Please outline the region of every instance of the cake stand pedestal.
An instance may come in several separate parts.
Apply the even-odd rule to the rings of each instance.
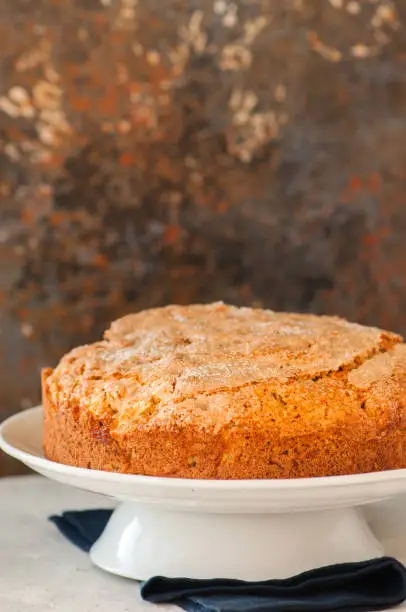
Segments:
[[[103,535],[93,547],[90,554],[94,563],[104,570],[127,577],[143,580],[154,575],[173,577],[185,576],[192,578],[226,577],[247,580],[265,580],[271,578],[284,578],[313,568],[345,561],[359,561],[381,556],[384,550],[370,531],[360,513],[353,509],[330,510],[295,514],[224,514],[183,512],[152,508],[125,501],[114,512]]]
[[[0,448],[43,475],[69,485],[106,495],[120,502],[102,535],[91,550],[91,557],[95,564],[109,572],[140,580],[156,575],[197,578],[234,578],[253,580],[288,577],[313,568],[336,563],[362,561],[382,555],[384,550],[370,530],[362,514],[361,506],[393,497],[406,491],[406,469],[362,475],[290,480],[214,481],[160,478],[120,474],[77,468],[56,463],[44,458],[41,450],[42,428],[42,408],[34,408],[10,417],[0,428]]]

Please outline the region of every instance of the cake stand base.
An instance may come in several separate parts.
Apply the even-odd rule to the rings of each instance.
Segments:
[[[125,501],[115,510],[103,534],[92,548],[90,555],[96,565],[106,571],[133,579],[143,580],[155,575],[204,579],[215,577],[249,580],[263,580],[271,578],[285,578],[318,567],[337,563],[362,561],[382,555],[383,549],[370,530],[360,512],[352,508],[281,514],[225,514],[173,511]]]

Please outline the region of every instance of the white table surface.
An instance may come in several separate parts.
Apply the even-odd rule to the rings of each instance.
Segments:
[[[87,555],[64,540],[47,518],[50,514],[59,513],[66,509],[81,509],[93,507],[112,507],[111,500],[52,482],[38,476],[26,476],[0,479],[0,612],[125,612],[180,611],[176,606],[156,606],[140,601],[138,584],[103,572],[92,565]],[[385,544],[387,553],[406,563],[406,496],[369,508],[367,514],[374,527],[375,532]],[[406,611],[406,605],[396,609]]]
[[[155,606],[141,601],[137,583],[102,572],[93,566],[87,554],[67,542],[47,519],[49,515],[68,509],[83,509],[93,507],[113,507],[112,500],[59,484],[38,476],[22,476],[0,479],[0,612],[152,612],[156,610],[179,612],[180,608],[172,606]]]

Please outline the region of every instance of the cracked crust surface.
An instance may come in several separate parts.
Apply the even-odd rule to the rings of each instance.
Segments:
[[[357,473],[406,467],[406,347],[396,334],[347,322],[339,318],[301,314],[279,313],[258,309],[238,308],[219,303],[210,305],[174,306],[149,310],[124,317],[113,323],[101,342],[76,348],[65,356],[54,370],[43,371],[44,450],[47,457],[60,462],[90,468],[151,475],[196,478],[286,478]]]

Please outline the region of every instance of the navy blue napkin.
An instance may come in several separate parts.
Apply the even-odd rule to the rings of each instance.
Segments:
[[[190,612],[370,612],[388,609],[406,600],[406,568],[400,563],[391,557],[383,557],[364,562],[340,564],[309,571],[288,579],[257,582],[223,579],[200,580],[181,578],[152,577],[141,584],[141,595],[144,600],[155,603],[172,603]],[[102,533],[111,515],[111,510],[66,511],[60,516],[51,516],[50,519],[70,542],[87,552]]]

